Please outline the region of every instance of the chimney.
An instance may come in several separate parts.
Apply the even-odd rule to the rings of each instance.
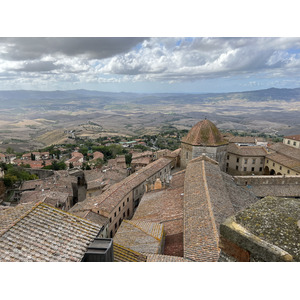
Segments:
[[[113,239],[107,238],[95,238],[93,242],[89,244],[87,250],[84,255],[82,262],[113,262]]]

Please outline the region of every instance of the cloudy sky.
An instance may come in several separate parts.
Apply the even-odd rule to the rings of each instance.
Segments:
[[[141,5],[141,0],[123,0],[105,1],[87,0],[83,1],[73,0],[72,5],[67,1],[53,0],[41,6],[39,0],[29,0],[25,1],[13,0],[1,4],[0,33],[0,90],[18,89],[45,90],[87,89],[122,92],[221,92],[255,90],[273,87],[290,88],[300,87],[300,38],[292,38],[300,36],[298,10],[294,8],[293,0],[285,0],[284,5],[273,1],[251,0],[240,5],[240,0],[212,0],[200,5],[198,0],[152,0]]]
[[[179,38],[105,37],[39,38],[0,38],[0,86],[1,90],[16,89],[32,89],[45,90],[68,89],[89,89],[122,92],[222,92],[260,89],[272,87],[285,88],[300,87],[300,38],[219,38],[199,37],[193,38],[187,37]]]

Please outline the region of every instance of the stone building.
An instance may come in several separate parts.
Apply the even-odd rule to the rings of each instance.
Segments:
[[[187,136],[182,139],[181,144],[181,167],[186,167],[189,161],[200,156],[205,154],[207,156],[215,160],[219,163],[221,170],[225,171],[225,167],[226,153],[228,143],[223,137],[216,126],[209,120],[206,119],[199,122],[195,125],[192,128],[188,133]]]

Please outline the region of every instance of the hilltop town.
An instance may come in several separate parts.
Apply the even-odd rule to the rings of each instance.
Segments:
[[[0,261],[96,261],[167,262],[300,261],[299,219],[300,205],[300,134],[286,135],[279,141],[255,135],[242,136],[220,131],[214,123],[205,118],[196,123],[190,130],[173,131],[169,129],[162,135],[145,135],[134,140],[120,136],[99,138],[96,143],[88,142],[54,145],[36,151],[16,153],[10,148],[0,154]],[[75,132],[68,132],[71,140]]]

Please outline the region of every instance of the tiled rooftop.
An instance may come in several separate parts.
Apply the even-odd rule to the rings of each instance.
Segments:
[[[115,262],[146,262],[147,260],[147,256],[138,252],[132,250],[122,246],[115,243],[113,243],[114,261]]]
[[[271,160],[275,162],[293,170],[296,172],[300,172],[300,156],[298,157],[298,159],[292,158],[283,154],[277,153],[271,153],[267,155],[266,154],[266,158]],[[300,149],[299,150],[299,155],[300,155]],[[294,149],[297,150],[299,149]]]
[[[236,137],[231,137],[229,140],[230,143],[255,143],[255,137],[247,136],[243,137],[239,136],[234,136]]]
[[[0,211],[1,228],[0,237],[0,261],[7,261],[32,262],[36,261],[43,262],[54,262],[81,261],[88,245],[98,234],[101,227],[98,225],[43,203],[34,204],[30,203]]]
[[[127,177],[122,181],[111,186],[103,193],[97,197],[90,198],[85,200],[85,204],[86,208],[90,208],[101,212],[102,215],[108,216],[115,208],[124,197],[136,187],[143,183],[145,180],[158,172],[172,162],[166,158],[162,158],[154,162]]]
[[[205,156],[201,156],[198,158],[191,160],[187,167],[186,172],[184,186],[184,257],[197,261],[217,261],[219,256],[218,239],[218,224],[225,218],[233,214],[234,210],[230,201],[218,164]]]
[[[123,220],[114,238],[114,242],[122,246],[138,252],[155,253],[160,253],[161,246],[163,241],[163,225],[156,223],[137,221]]]
[[[90,210],[78,210],[78,208],[77,204],[71,208],[68,212],[73,214],[77,216],[85,219],[102,226],[106,226],[107,225],[109,221],[108,218],[93,212]]]
[[[167,189],[152,191],[144,194],[132,220],[138,220],[143,221],[156,222],[164,225],[165,237],[165,241],[164,254],[183,256],[183,250],[183,194],[184,172],[180,172],[174,174],[170,183],[170,187]]]
[[[218,146],[229,143],[223,139],[223,137],[216,126],[210,121],[206,119],[195,124],[185,137],[181,141],[187,144],[198,146],[204,145],[205,146]]]
[[[227,152],[230,153],[242,156],[248,156],[253,157],[258,156],[262,157],[266,155],[267,153],[267,152],[264,147],[260,146],[239,146],[234,143],[230,143],[227,148]]]
[[[282,143],[276,143],[269,146],[269,149],[275,151],[280,154],[282,154],[291,158],[298,160],[300,160],[300,149],[289,146]]]
[[[174,256],[165,255],[155,254],[147,254],[145,253],[143,254],[147,256],[147,262],[193,262],[190,260],[182,257]]]
[[[70,194],[57,191],[53,191],[49,190],[43,191],[40,190],[36,191],[28,191],[22,192],[22,194],[20,200],[20,204],[22,204],[32,202],[36,203],[41,201],[46,203],[47,204],[54,206],[58,203],[65,204],[68,200],[69,195]]]

